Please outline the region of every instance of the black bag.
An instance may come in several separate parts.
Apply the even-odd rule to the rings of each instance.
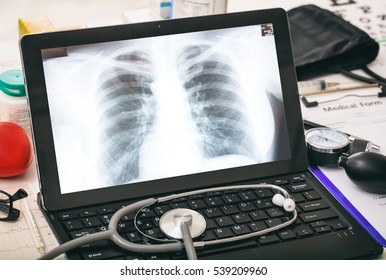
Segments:
[[[371,38],[368,34],[327,10],[322,9],[314,5],[304,5],[288,11],[289,22],[291,33],[295,63],[298,80],[304,80],[313,78],[322,75],[340,72],[346,75],[351,70],[363,68],[377,57],[379,49],[378,43]]]

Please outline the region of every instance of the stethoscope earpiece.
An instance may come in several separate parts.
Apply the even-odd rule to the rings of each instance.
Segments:
[[[284,208],[284,210],[288,212],[292,212],[295,208],[296,206],[294,201],[290,197],[286,198],[281,194],[277,193],[279,194],[275,194],[272,199],[273,204]]]

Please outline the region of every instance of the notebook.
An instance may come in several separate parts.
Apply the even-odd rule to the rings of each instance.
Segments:
[[[340,205],[309,170],[286,12],[282,8],[209,16],[29,35],[22,37],[20,45],[30,108],[39,178],[41,207],[60,242],[105,229],[112,214],[121,207],[141,199],[211,187],[258,183],[274,183],[287,189],[298,204],[299,220],[289,228],[272,234],[221,246],[200,249],[198,256],[202,259],[337,259],[372,258],[382,254],[383,250]],[[205,197],[193,196],[164,205],[156,205],[137,214],[141,220],[130,218],[120,224],[120,233],[133,242],[151,243],[152,235],[162,235],[157,228],[160,215],[167,209],[177,207],[196,208],[206,217],[207,229],[199,239],[207,240],[220,239],[225,235],[236,235],[272,226],[284,221],[289,217],[271,204],[272,191],[209,192]],[[119,258],[132,259],[185,258],[182,252],[163,254],[132,254],[106,242],[102,244],[91,244],[68,253],[68,257],[76,259]]]

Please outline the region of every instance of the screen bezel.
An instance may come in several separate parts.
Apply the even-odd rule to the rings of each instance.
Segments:
[[[282,9],[271,9],[210,16],[159,21],[143,23],[47,33],[28,35],[22,37],[20,44],[33,130],[36,158],[38,165],[38,172],[44,207],[48,210],[53,211],[106,202],[157,195],[164,193],[177,192],[199,188],[237,183],[255,179],[305,170],[308,166],[295,71],[286,12]],[[292,157],[291,159],[261,164],[162,179],[113,187],[109,187],[73,193],[61,194],[47,95],[45,84],[41,51],[45,49],[132,39],[209,30],[263,24],[272,23],[274,27],[276,49],[279,66],[288,131]]]

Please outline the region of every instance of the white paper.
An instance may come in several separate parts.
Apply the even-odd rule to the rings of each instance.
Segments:
[[[369,140],[376,144],[381,146],[381,153],[386,154],[386,98],[371,97],[355,97],[345,98],[338,102],[326,103],[313,108],[305,108],[302,103],[302,110],[304,119],[340,130],[341,131]],[[343,168],[320,168],[323,172],[334,184],[353,205],[382,236],[386,240],[386,195],[378,195],[367,193],[352,182],[350,181]],[[377,88],[370,88],[368,89],[354,90],[314,97],[310,101],[315,99],[319,101],[324,99],[333,98],[351,93],[363,95],[373,95],[381,91]]]

